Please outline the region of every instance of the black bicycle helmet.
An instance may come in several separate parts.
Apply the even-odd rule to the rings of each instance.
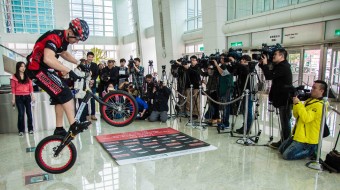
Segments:
[[[86,21],[85,21],[81,19],[77,18],[72,20],[71,21],[69,24],[69,28],[71,28],[75,36],[79,37],[81,41],[86,41],[89,35],[89,27]]]

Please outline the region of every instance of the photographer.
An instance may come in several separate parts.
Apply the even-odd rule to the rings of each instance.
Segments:
[[[126,60],[123,58],[121,59],[120,60],[120,67],[118,68],[119,72],[119,80],[118,85],[119,85],[124,82],[128,81],[129,73],[128,68],[124,65],[126,64]]]
[[[129,61],[129,73],[132,74],[132,82],[136,89],[137,89],[140,95],[142,92],[143,83],[144,77],[144,67],[142,66],[140,66],[140,59],[138,58],[134,58],[134,60],[132,64],[131,65]]]
[[[111,83],[115,86],[119,85],[118,84],[119,76],[119,68],[115,66],[115,61],[113,60],[108,60],[108,66],[103,69],[102,71],[101,80],[103,81],[104,85],[104,89],[106,89],[109,83]]]
[[[200,76],[202,72],[200,68],[197,63],[198,63],[197,59],[198,58],[194,55],[190,57],[190,59],[191,65],[183,65],[183,66],[186,71],[186,75],[187,75],[185,84],[186,94],[187,99],[186,108],[187,115],[189,115],[190,111],[190,104],[191,100],[190,91],[190,85],[193,85],[193,108],[192,113],[194,118],[198,118],[200,115],[200,105],[199,92],[198,94],[201,79]]]
[[[292,74],[291,70],[290,65],[286,59],[287,57],[287,52],[284,48],[280,48],[275,50],[273,56],[273,61],[274,65],[272,70],[269,69],[268,64],[268,58],[264,53],[261,60],[259,60],[259,66],[262,70],[265,76],[266,80],[272,80],[272,85],[269,94],[269,100],[273,105],[274,107],[279,109],[279,114],[281,125],[281,140],[277,142],[274,142],[269,145],[272,148],[278,148],[281,144],[281,142],[289,138],[291,134],[291,125],[290,121],[292,114],[291,112],[292,108],[292,103],[289,97],[289,89],[285,86],[292,86]]]
[[[209,65],[207,69],[207,71],[206,75],[208,76],[208,80],[206,84],[206,91],[209,96],[213,99],[216,100],[218,100],[218,94],[217,90],[219,74],[217,73],[216,69],[213,65]],[[209,99],[206,100],[209,102],[209,106],[208,113],[212,114],[209,116],[211,120],[211,124],[215,124],[220,121],[219,106],[219,105],[213,102]]]
[[[248,63],[251,61],[251,57],[248,55],[243,55],[240,60],[240,63],[235,65],[234,68],[235,69],[234,72],[237,77],[238,80],[236,81],[238,89],[237,88],[238,92],[242,93],[244,88],[250,90],[251,90],[250,82],[250,78],[248,78],[248,82],[247,79],[247,78],[250,72]],[[253,103],[251,97],[251,93],[254,93],[250,91],[249,90],[248,103],[248,109],[246,132],[249,133],[249,129],[250,130],[253,118],[253,113],[252,107],[253,109]],[[243,134],[244,132],[244,123],[243,126],[235,131],[238,132],[236,133]],[[245,99],[243,101],[243,105],[240,107],[244,107]]]
[[[147,118],[147,114],[146,114],[148,110],[148,105],[142,98],[138,97],[139,92],[138,91],[138,90],[134,88],[133,84],[130,82],[125,82],[120,85],[119,84],[119,89],[127,91],[130,94],[136,99],[137,104],[138,108],[138,112],[137,117],[136,119],[141,120],[145,120]]]
[[[296,124],[293,130],[293,136],[285,140],[279,148],[279,150],[285,160],[293,160],[302,159],[313,156],[316,152],[319,141],[320,126],[322,121],[323,103],[323,98],[326,94],[327,90],[327,83],[321,80],[315,80],[311,92],[311,97],[309,98],[303,103],[297,97],[293,97],[293,114],[296,119]]]
[[[220,58],[221,65],[219,66],[216,60],[213,60],[214,63],[220,76],[219,75],[218,88],[218,97],[219,95],[221,101],[224,102],[229,102],[230,100],[234,85],[233,80],[233,76],[230,72],[230,66],[228,66],[226,60],[226,55],[221,53]],[[230,105],[225,105],[227,106],[223,106],[223,113],[222,120],[220,124],[218,124],[218,130],[223,130],[229,128],[230,124],[229,122],[230,110]],[[235,61],[235,57],[234,56],[230,56],[228,57],[230,61]]]
[[[161,81],[157,84],[159,85],[154,86],[153,91],[150,98],[154,99],[153,100],[153,109],[148,119],[151,123],[152,122],[160,120],[162,122],[166,122],[166,121],[168,118],[167,113],[169,109],[168,104],[169,97],[171,93],[171,90],[163,84],[163,81]]]

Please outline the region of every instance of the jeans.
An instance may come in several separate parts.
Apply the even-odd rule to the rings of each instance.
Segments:
[[[312,144],[302,143],[295,141],[294,141],[292,137],[291,137],[287,139],[280,145],[279,150],[283,157],[283,159],[288,160],[292,160],[303,159],[313,155],[315,152],[317,148],[317,144]]]
[[[223,105],[223,107],[222,122],[225,126],[226,127],[230,126],[229,118],[230,114],[230,104],[226,105]],[[223,96],[221,96],[221,102],[230,102],[231,97],[229,96],[231,96],[230,92],[231,94],[231,89],[227,89],[226,94]]]
[[[91,107],[91,115],[95,115],[95,99],[93,98],[92,97],[90,101]],[[95,88],[91,88],[93,94],[97,93],[96,92],[96,88],[94,87]]]
[[[281,136],[282,140],[284,140],[288,139],[291,135],[291,125],[292,109],[292,105],[290,104],[287,106],[282,106],[278,108],[279,110],[279,114],[281,126],[281,130],[282,132]]]
[[[32,117],[31,102],[31,96],[29,95],[16,95],[15,98],[16,105],[18,110],[18,121],[17,125],[19,133],[20,132],[25,132],[25,123],[24,116],[25,110],[26,108],[27,119],[27,123],[28,131],[34,130],[33,129]]]
[[[247,116],[247,131],[249,131],[250,130],[253,119],[253,103],[251,99],[251,97],[249,94],[248,99],[248,106],[247,113],[248,111]],[[246,96],[243,101],[244,101],[244,104],[241,106],[244,106],[245,102],[245,100]],[[245,113],[244,115],[244,121],[245,119]]]
[[[152,111],[151,114],[148,119],[151,123],[152,122],[160,120],[162,122],[166,122],[168,118],[167,111],[160,111],[162,112],[156,111]]]

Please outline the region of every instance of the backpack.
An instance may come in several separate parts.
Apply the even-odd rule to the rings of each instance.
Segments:
[[[336,142],[332,151],[329,152],[326,156],[326,157],[325,161],[322,161],[321,163],[323,167],[323,169],[325,169],[331,172],[340,173],[340,153],[335,149],[337,145],[339,139],[340,131],[339,131]]]

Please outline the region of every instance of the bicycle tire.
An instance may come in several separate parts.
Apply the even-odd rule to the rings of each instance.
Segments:
[[[134,121],[137,115],[138,111],[137,103],[134,97],[128,93],[124,91],[117,90],[109,93],[103,97],[102,101],[108,104],[114,104],[114,108],[111,108],[103,104],[101,105],[100,110],[102,117],[104,121],[113,126],[119,127],[123,127],[130,124],[130,123]]]
[[[74,164],[76,160],[77,156],[77,151],[73,143],[71,142],[63,148],[63,150],[59,153],[58,157],[54,157],[53,154],[54,154],[54,150],[52,149],[56,149],[60,144],[64,138],[63,136],[53,135],[54,136],[49,136],[40,141],[35,151],[35,158],[38,165],[41,169],[49,173],[56,174],[64,173],[65,172],[71,168]],[[66,160],[65,164],[57,164],[63,162],[61,161]],[[50,161],[50,163],[47,162]]]

